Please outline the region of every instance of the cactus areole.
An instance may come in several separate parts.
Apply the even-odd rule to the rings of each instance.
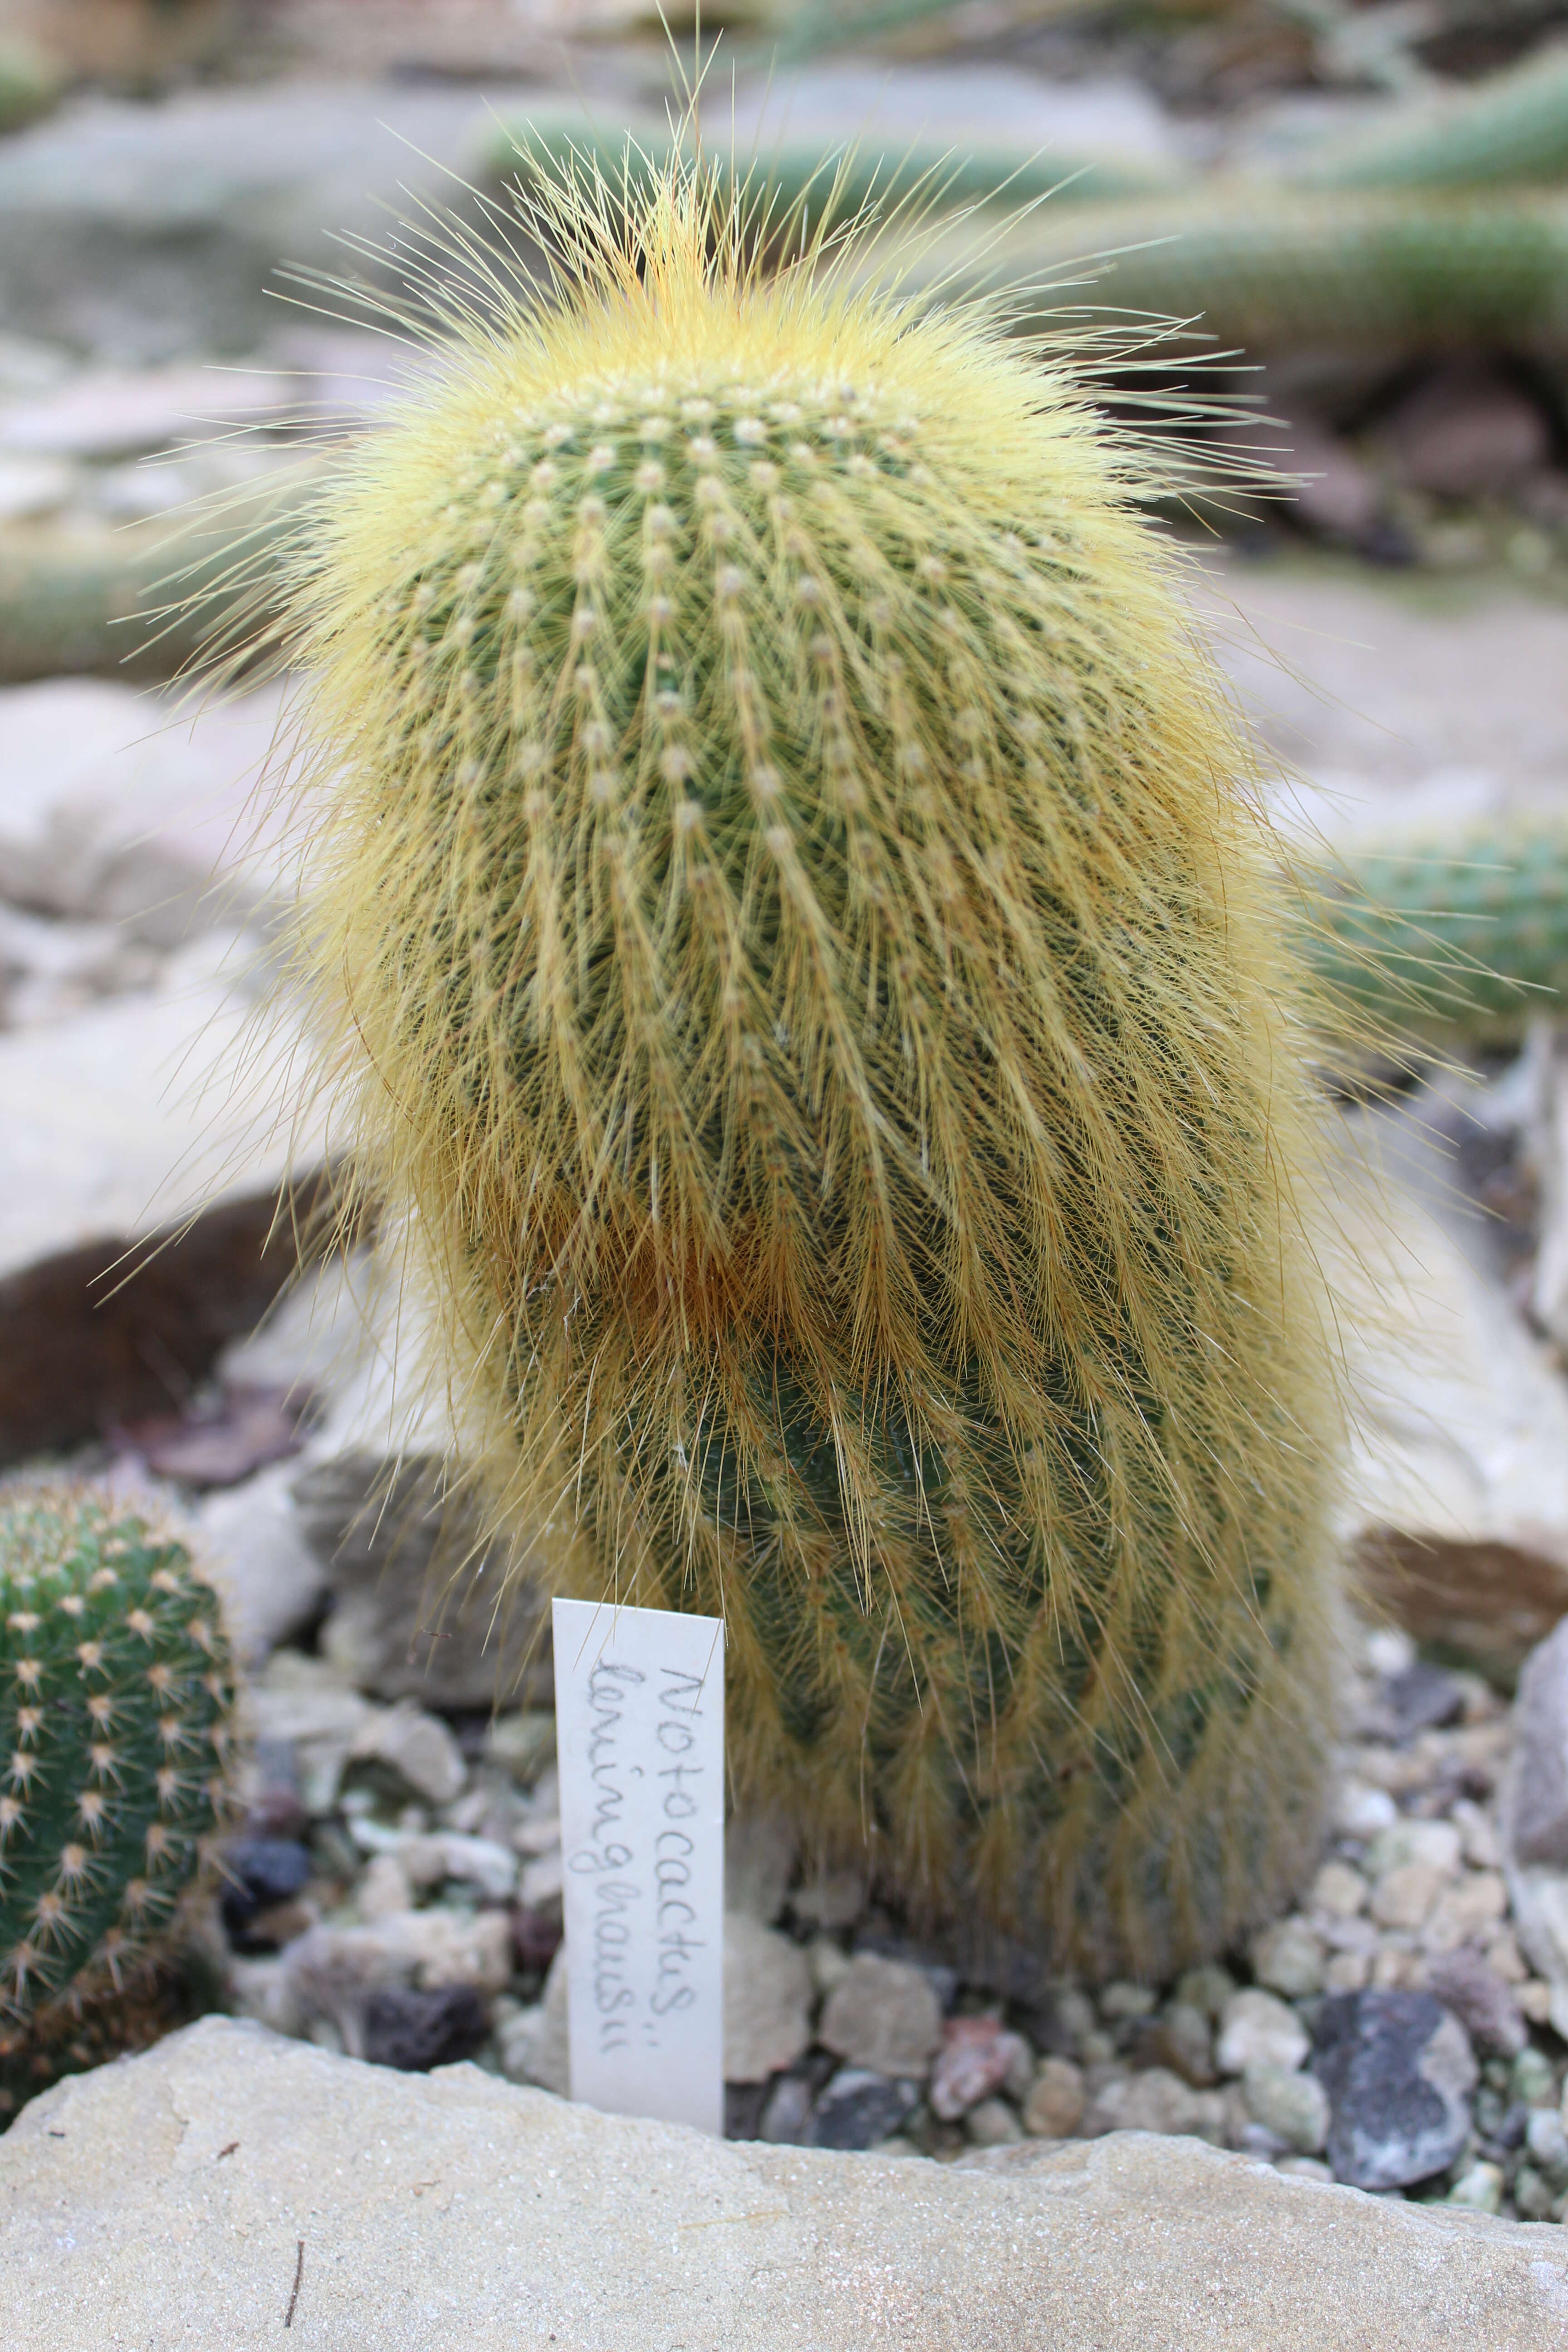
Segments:
[[[621,207],[583,193],[557,196],[558,282],[458,320],[444,373],[338,465],[296,564],[313,868],[308,962],[358,1173],[435,1318],[466,1459],[560,1591],[725,1616],[735,1797],[784,1805],[823,1858],[863,1857],[914,1917],[979,1920],[1089,1965],[1149,1965],[1215,1948],[1287,1890],[1315,1835],[1327,1738],[1333,1382],[1297,1203],[1309,1126],[1249,751],[1185,617],[1175,560],[1139,517],[1161,453],[1098,418],[1068,354],[862,283],[854,247],[767,274],[701,173],[678,165]]]
[[[85,1489],[64,1485],[17,1487],[0,1495],[0,2020],[26,2017],[85,1977],[117,1983],[166,1927],[202,1863],[220,1813],[233,1696],[228,1654],[213,1591],[197,1574],[184,1548]]]

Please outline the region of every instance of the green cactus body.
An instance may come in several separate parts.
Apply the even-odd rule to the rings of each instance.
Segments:
[[[1308,940],[1308,952],[1338,1003],[1362,1011],[1390,1029],[1450,1033],[1482,1040],[1517,1036],[1533,1013],[1559,1013],[1568,992],[1568,830],[1546,822],[1475,827],[1468,835],[1362,846],[1338,863],[1327,877]]]
[[[1497,346],[1549,356],[1568,350],[1568,195],[1530,191],[1487,196],[1285,189],[1237,180],[1165,200],[1079,206],[1058,216],[1049,207],[988,238],[978,261],[973,231],[960,227],[923,241],[907,257],[905,283],[963,286],[998,281],[1054,289],[1014,308],[1018,317],[1087,299],[1155,320],[1200,320],[1205,341],[1258,352],[1330,344],[1378,354]]]
[[[1457,188],[1561,179],[1568,170],[1568,52],[1556,47],[1510,70],[1488,77],[1476,88],[1430,102],[1406,103],[1354,137],[1306,158],[1291,175],[1300,184],[1317,187]]]
[[[0,1494],[0,1751],[8,1760],[0,1770],[0,2014],[24,2018],[85,1977],[119,1977],[168,1927],[218,1818],[232,1696],[228,1657],[213,1592],[197,1576],[186,1549],[82,1488],[18,1486]]]
[[[1246,793],[1252,756],[1184,620],[1174,561],[1136,518],[1154,457],[1100,424],[1072,373],[970,320],[850,290],[832,268],[760,277],[681,175],[651,193],[625,251],[565,207],[580,274],[552,311],[516,305],[459,348],[451,377],[343,463],[297,563],[300,651],[317,679],[307,718],[315,894],[309,962],[358,1173],[444,1330],[443,1373],[500,1524],[528,1530],[558,1591],[725,1615],[735,1793],[787,1806],[825,1857],[867,1854],[911,1913],[1023,1927],[1088,1966],[1154,1965],[1215,1948],[1285,1895],[1315,1850],[1327,1749],[1335,1593],[1327,1525],[1338,1443],[1322,1316],[1293,1200],[1310,1129],[1266,829]]]

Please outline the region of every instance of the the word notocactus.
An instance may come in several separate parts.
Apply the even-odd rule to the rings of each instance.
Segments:
[[[736,1793],[785,1804],[825,1854],[866,1853],[913,1911],[1026,1926],[1100,1965],[1209,1950],[1278,1899],[1312,1845],[1325,1763],[1333,1601],[1325,1520],[1335,1451],[1325,1341],[1294,1201],[1305,1118],[1263,827],[1245,798],[1251,755],[1184,619],[1172,562],[1133,511],[1158,459],[1098,422],[1070,366],[964,318],[857,291],[821,257],[764,279],[700,179],[671,175],[632,212],[561,207],[574,268],[552,308],[517,303],[459,336],[451,373],[343,463],[299,567],[300,653],[314,670],[315,982],[357,1139],[357,1171],[437,1309],[468,1438],[502,1522],[538,1530],[559,1590],[725,1615]]]
[[[232,1697],[228,1655],[214,1597],[184,1547],[85,1489],[50,1485],[0,1492],[0,2014],[25,2018],[84,1976],[120,1977],[170,1923],[181,1895],[197,1872],[220,1811]]]

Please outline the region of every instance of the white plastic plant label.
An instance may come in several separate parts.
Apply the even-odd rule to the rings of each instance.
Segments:
[[[603,2110],[678,2122],[722,2136],[723,1714],[723,1623],[717,1618],[557,1600],[552,1604],[572,2097]]]

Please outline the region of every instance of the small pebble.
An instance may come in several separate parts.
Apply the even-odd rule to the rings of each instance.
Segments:
[[[814,1986],[818,1995],[825,1999],[832,1994],[850,1970],[851,1961],[839,1945],[829,1936],[818,1935],[808,1947],[808,1957]]]
[[[489,2021],[484,2004],[473,1986],[457,1985],[425,1990],[389,1986],[371,1994],[365,2008],[363,2051],[366,2061],[404,2071],[422,2072],[473,2057],[488,2037]]]
[[[1431,1867],[1441,1879],[1455,1876],[1461,1866],[1462,1839],[1459,1831],[1449,1822],[1408,1817],[1400,1819],[1376,1836],[1367,1851],[1364,1866],[1367,1875],[1375,1882],[1392,1871],[1417,1863]]]
[[[1521,2164],[1515,2176],[1512,2193],[1514,2204],[1521,2218],[1527,2221],[1554,2221],[1562,2219],[1564,2200],[1532,2167]]]
[[[1099,2005],[1100,2017],[1112,2025],[1123,2020],[1142,2018],[1152,2013],[1158,2004],[1158,1995],[1152,1988],[1118,1979],[1106,1986],[1100,1994]]]
[[[1370,1904],[1371,1916],[1378,1926],[1388,1928],[1415,1930],[1424,1926],[1445,1885],[1445,1874],[1432,1864],[1414,1859],[1384,1871],[1373,1885]]]
[[[1397,1820],[1397,1809],[1391,1795],[1362,1780],[1351,1779],[1342,1785],[1334,1809],[1333,1826],[1343,1836],[1363,1839],[1373,1838]]]
[[[1347,1918],[1356,1916],[1364,1908],[1369,1894],[1368,1883],[1363,1874],[1349,1864],[1339,1861],[1330,1861],[1320,1869],[1311,1888],[1309,1900],[1310,1909],[1336,1918]]]
[[[1501,2167],[1491,2161],[1478,2160],[1465,2170],[1450,2189],[1446,2202],[1493,2215],[1500,2211],[1506,2177]]]
[[[1026,2101],[1023,2115],[1024,2128],[1030,2136],[1049,2138],[1069,2138],[1078,2131],[1089,2100],[1081,2069],[1072,2060],[1053,2055],[1042,2061]]]
[[[868,2069],[846,2067],[834,2076],[821,2095],[805,2137],[805,2144],[820,2148],[848,2150],[868,2148],[897,2134],[919,2103],[919,2087],[913,2081],[888,2078]]]
[[[1556,2108],[1542,2106],[1530,2109],[1526,2126],[1525,2143],[1532,2164],[1557,2194],[1568,2189],[1568,2135],[1561,2114]]]
[[[1226,2005],[1215,2049],[1215,2063],[1221,2074],[1242,2075],[1250,2065],[1268,2063],[1293,2071],[1301,2064],[1310,2046],[1309,2034],[1293,2010],[1268,1991],[1251,1989],[1235,1992]]]
[[[826,2003],[817,2032],[817,2040],[856,2069],[876,2075],[922,2077],[942,2040],[942,2012],[929,1977],[921,1969],[871,1953],[858,1953]]]
[[[1025,2137],[1023,2126],[1014,2109],[1000,2096],[983,2099],[964,2115],[964,2129],[971,2142],[977,2147],[994,2147],[1016,2144]]]
[[[1177,2003],[1197,2009],[1216,2024],[1237,1988],[1236,1980],[1226,1968],[1216,1963],[1185,1971],[1177,1980],[1173,2000]]]
[[[1254,1938],[1248,1952],[1258,1983],[1290,2000],[1308,1998],[1322,1990],[1324,1979],[1324,1954],[1321,1945],[1303,1921],[1289,1917],[1267,1928]]]
[[[1513,2060],[1510,2080],[1510,2095],[1529,2107],[1557,2107],[1559,2101],[1558,2079],[1551,2062],[1534,2044],[1526,2044]]]
[[[1317,2156],[1326,2145],[1330,2116],[1329,2099],[1321,2083],[1310,2074],[1261,2062],[1247,2068],[1242,2078],[1243,2095],[1249,2116],[1295,2154]]]

